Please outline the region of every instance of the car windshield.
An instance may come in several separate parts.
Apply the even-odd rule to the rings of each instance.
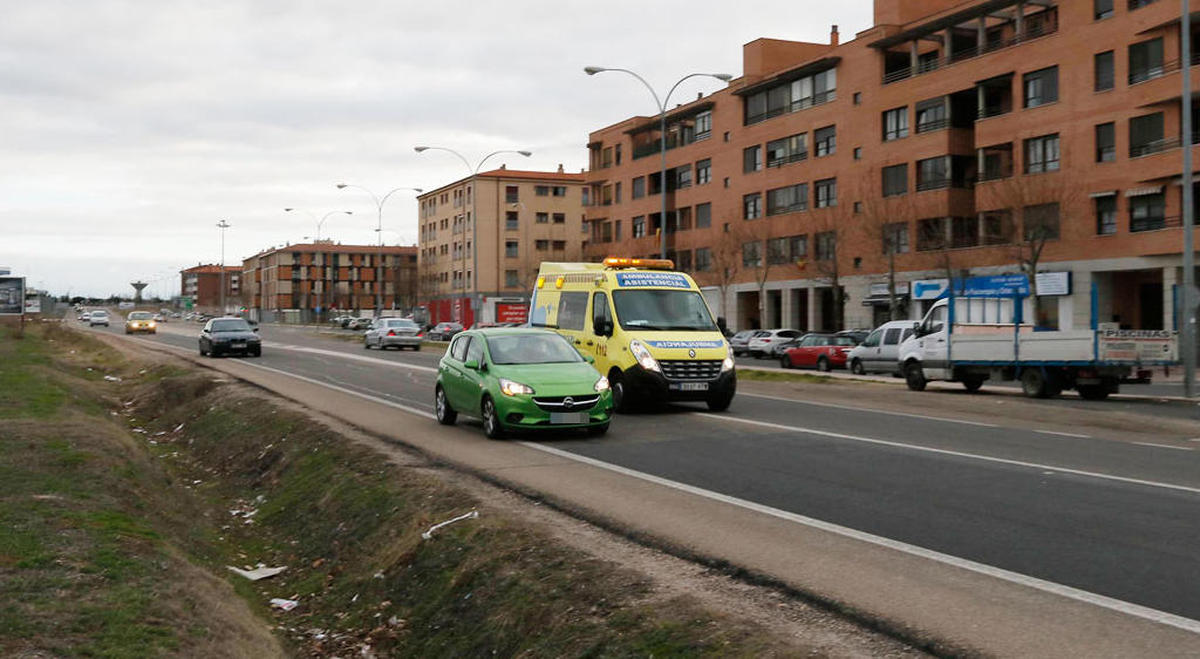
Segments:
[[[211,332],[225,332],[250,331],[250,326],[245,320],[239,319],[232,319],[228,320],[219,320],[213,322]]]
[[[850,346],[852,347],[858,345],[858,343],[853,337],[849,336],[837,336],[833,338],[833,345],[840,346]]]
[[[93,316],[106,316],[109,314],[105,311],[94,311],[90,313]]]
[[[582,357],[565,339],[557,335],[522,334],[490,337],[486,339],[493,364],[501,365],[557,363],[572,363],[582,361]]]
[[[416,328],[416,325],[413,321],[400,319],[402,320],[391,320],[387,321],[387,327],[392,328]]]
[[[616,314],[622,328],[629,330],[686,331],[715,331],[716,327],[708,308],[700,294],[694,291],[662,290],[620,290],[613,293]]]
[[[152,318],[152,314],[149,312],[132,312],[128,314],[128,320],[148,320]]]

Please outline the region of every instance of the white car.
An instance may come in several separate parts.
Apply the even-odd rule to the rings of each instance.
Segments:
[[[900,375],[899,360],[899,346],[903,341],[911,336],[918,321],[908,320],[898,320],[885,323],[870,333],[861,344],[852,348],[847,356],[847,366],[852,373],[859,374],[879,372]]]
[[[110,320],[108,312],[104,310],[95,310],[89,313],[88,320],[89,327],[93,327],[98,325],[102,325],[106,327],[110,327]]]
[[[749,340],[760,334],[766,335],[763,330],[744,330],[736,333],[731,337],[728,340],[734,356],[739,356],[747,352]]]
[[[794,329],[772,329],[762,331],[762,333],[751,338],[747,346],[747,352],[756,358],[775,357],[775,347],[800,337],[803,333]]]

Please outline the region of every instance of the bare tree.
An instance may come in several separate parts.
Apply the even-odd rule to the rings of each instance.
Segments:
[[[812,231],[812,242],[810,250],[818,280],[830,286],[834,308],[833,319],[833,330],[838,331],[844,329],[846,295],[841,283],[841,276],[843,272],[842,245],[847,236],[847,228],[853,226],[855,221],[853,203],[844,199],[837,199],[831,205],[817,209],[812,214],[812,219],[809,225]]]
[[[885,199],[876,193],[874,177],[866,176],[861,179],[857,196],[859,200],[855,225],[864,235],[868,246],[879,245],[882,264],[886,270],[888,298],[889,320],[899,320],[901,308],[897,291],[896,273],[897,269],[897,255],[910,251],[909,228],[916,214],[911,195],[905,194]]]
[[[740,277],[742,270],[742,247],[741,242],[730,235],[731,231],[727,231],[724,235],[720,236],[711,247],[711,270],[702,274],[702,280],[706,283],[712,283],[718,287],[720,294],[720,307],[719,316],[728,319],[727,306],[728,295],[733,285]],[[724,226],[729,227],[734,226],[731,221],[727,221]]]

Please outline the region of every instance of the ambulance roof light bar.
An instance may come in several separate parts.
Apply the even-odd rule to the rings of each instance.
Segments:
[[[608,268],[637,268],[663,270],[674,270],[675,266],[672,260],[668,259],[645,259],[621,257],[608,257],[603,260],[603,265]]]

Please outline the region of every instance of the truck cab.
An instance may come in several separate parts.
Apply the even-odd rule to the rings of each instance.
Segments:
[[[675,271],[671,260],[614,258],[598,263],[543,263],[535,283],[530,310],[530,326],[551,328],[569,339],[582,354],[593,357],[597,369],[608,377],[613,390],[614,408],[626,412],[634,401],[657,403],[669,401],[704,401],[712,411],[727,410],[736,392],[736,376],[731,350],[695,282],[685,273]]]

